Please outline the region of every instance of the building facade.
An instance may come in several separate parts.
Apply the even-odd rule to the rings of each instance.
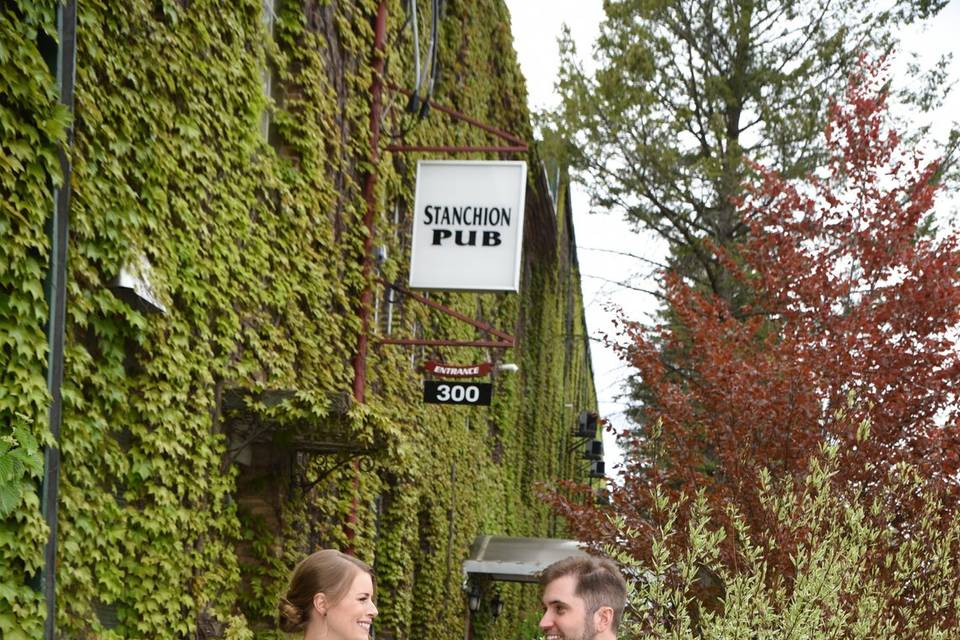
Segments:
[[[56,633],[62,638],[281,638],[275,626],[276,600],[294,563],[312,550],[333,545],[375,565],[379,590],[377,638],[440,640],[463,636],[466,606],[461,563],[478,534],[556,536],[563,526],[537,496],[541,483],[588,476],[574,432],[579,412],[596,407],[571,217],[563,184],[549,180],[535,146],[525,153],[392,152],[387,146],[488,146],[503,144],[484,130],[407,97],[404,88],[528,141],[533,135],[506,9],[500,0],[392,1],[141,0],[76,2],[76,33],[58,27],[56,0],[15,0],[0,9],[0,436],[0,476],[0,637],[42,637],[45,617],[44,576],[56,578]],[[520,293],[429,292],[427,298],[516,337],[513,348],[387,344],[385,338],[480,342],[487,334],[383,284],[405,281],[417,158],[525,159],[529,165]],[[424,362],[493,363],[490,406],[448,406],[423,403]],[[520,638],[537,611],[534,589],[506,585],[497,595],[505,605],[496,619],[482,604],[475,637]],[[67,227],[63,322],[55,322],[57,218]],[[56,564],[45,561],[47,490],[56,482]],[[362,335],[368,342],[359,393],[356,359]],[[59,479],[51,476],[48,450],[57,442]],[[58,334],[62,339],[62,383],[55,379]],[[75,67],[55,62],[74,45]],[[73,70],[74,98],[60,103]]]

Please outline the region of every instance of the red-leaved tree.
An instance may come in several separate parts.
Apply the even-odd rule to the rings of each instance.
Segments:
[[[758,497],[759,470],[766,467],[776,481],[800,477],[823,443],[839,445],[840,466],[834,481],[855,500],[879,495],[892,464],[907,462],[920,469],[929,489],[945,497],[948,507],[957,503],[960,474],[960,432],[955,394],[960,388],[960,350],[954,340],[960,316],[960,250],[955,233],[935,234],[924,225],[935,203],[937,163],[901,149],[898,135],[888,126],[884,63],[864,63],[831,115],[825,134],[830,157],[829,163],[805,180],[790,182],[759,165],[738,206],[750,229],[747,241],[733,250],[715,249],[715,254],[743,288],[742,304],[736,309],[669,273],[664,275],[670,321],[652,329],[625,321],[619,349],[638,372],[648,398],[640,412],[642,424],[619,435],[628,454],[607,508],[554,494],[555,502],[581,540],[624,543],[602,512],[609,510],[623,515],[627,524],[642,532],[655,519],[648,493],[653,486],[677,495],[703,489],[713,506],[736,505],[753,531],[762,531],[771,521]],[[908,531],[915,496],[894,495],[879,520]],[[768,550],[781,572],[789,577],[791,549],[802,541],[786,539]],[[646,553],[642,534],[630,543],[637,558]]]

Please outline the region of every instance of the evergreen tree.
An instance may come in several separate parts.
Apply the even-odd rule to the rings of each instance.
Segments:
[[[914,19],[933,15],[944,6],[943,0],[899,3],[881,10],[873,0],[609,0],[595,52],[597,69],[593,76],[584,71],[568,33],[561,37],[560,110],[547,116],[547,125],[569,141],[568,159],[587,187],[596,208],[620,212],[639,228],[652,230],[670,245],[670,268],[737,306],[741,291],[709,249],[710,243],[733,249],[749,232],[733,203],[749,170],[743,158],[762,163],[788,178],[803,177],[825,158],[820,134],[826,122],[829,97],[840,94],[860,54],[875,57],[892,49],[895,30]],[[929,108],[938,88],[927,85],[912,94],[915,103]]]

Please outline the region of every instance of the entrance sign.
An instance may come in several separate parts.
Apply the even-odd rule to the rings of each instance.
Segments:
[[[487,362],[478,364],[466,365],[455,365],[430,361],[426,361],[423,366],[424,370],[441,377],[457,378],[462,377],[476,377],[488,375],[492,369],[492,363]]]
[[[519,161],[450,161],[422,160],[418,162],[410,266],[410,287],[424,289],[492,291],[519,291],[519,285],[527,164]]]
[[[423,402],[433,404],[460,404],[482,406],[490,405],[492,393],[492,383],[474,383],[438,381],[429,380],[424,381]]]

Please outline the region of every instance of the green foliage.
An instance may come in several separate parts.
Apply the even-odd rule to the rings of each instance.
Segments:
[[[527,616],[515,630],[511,640],[538,640],[542,637],[538,625],[540,617],[540,613],[539,612]]]
[[[19,415],[9,435],[0,436],[0,552],[3,566],[31,573],[38,572],[42,559],[42,545],[49,530],[39,513],[39,501],[36,482],[42,474],[43,457],[36,439],[24,420]],[[40,632],[38,617],[42,610],[39,596],[19,585],[4,581],[0,586],[0,630],[5,638],[31,638]],[[25,619],[34,623],[22,624]]]
[[[23,494],[34,487],[33,481],[41,477],[43,470],[41,453],[36,439],[23,421],[14,425],[12,435],[0,436],[0,518],[7,518],[20,503]]]
[[[520,363],[521,375],[497,374],[495,401],[489,409],[422,406],[416,366],[426,357],[464,363],[491,359],[488,350],[412,349],[375,344],[370,349],[365,404],[351,400],[352,360],[361,326],[357,301],[368,283],[361,268],[365,241],[363,185],[371,169],[377,172],[375,244],[389,247],[383,277],[404,280],[415,157],[385,155],[376,168],[368,160],[374,0],[346,3],[281,2],[271,25],[263,19],[261,0],[233,2],[80,2],[70,233],[57,574],[59,634],[76,638],[280,637],[273,621],[277,598],[294,563],[317,546],[348,548],[377,566],[381,629],[397,638],[445,638],[462,633],[461,563],[478,532],[542,536],[556,531],[545,506],[533,497],[533,482],[575,475],[575,458],[562,456],[572,415],[562,405],[595,406],[587,351],[566,335],[584,333],[579,281],[566,250],[569,241],[550,206],[530,211],[537,242],[526,253],[521,295],[435,294],[434,299],[518,335],[518,348],[495,357]],[[40,597],[25,581],[41,567],[45,530],[35,489],[47,407],[44,279],[49,249],[44,227],[52,211],[50,186],[59,182],[57,151],[70,118],[56,103],[55,81],[38,52],[38,33],[55,34],[53,1],[0,9],[2,81],[0,181],[0,372],[0,477],[11,478],[20,502],[0,519],[0,636],[37,638],[43,617]],[[498,0],[449,5],[443,20],[439,101],[529,138],[524,85],[513,57],[505,6]],[[385,127],[401,124],[410,143],[490,143],[485,134],[436,112],[417,122],[388,99]],[[475,329],[403,301],[393,306],[393,335],[474,340]],[[389,2],[390,80],[402,85],[410,70],[409,30],[400,33],[405,2]],[[144,276],[167,312],[154,314],[111,287],[121,268]],[[496,623],[507,630],[533,596],[507,590],[511,612]],[[372,334],[385,334],[386,295],[377,288]],[[452,603],[438,608],[415,607],[418,598]],[[270,72],[273,89],[264,96],[263,73]],[[261,133],[262,114],[269,114],[269,135]]]
[[[37,486],[44,459],[38,445],[47,442],[45,426],[49,399],[45,377],[47,345],[44,329],[49,314],[43,286],[50,247],[44,228],[54,206],[50,186],[62,183],[57,147],[64,141],[69,115],[58,103],[56,84],[36,44],[41,38],[49,42],[56,38],[55,1],[5,3],[0,12],[0,637],[32,639],[42,635],[42,598],[22,580],[40,571],[48,530],[41,516]]]
[[[622,519],[615,522],[625,539],[650,538],[650,557],[640,561],[616,549],[607,549],[632,575],[625,638],[853,638],[874,639],[955,637],[957,630],[960,542],[960,524],[943,516],[941,500],[929,483],[906,464],[890,468],[885,493],[865,504],[830,481],[837,470],[837,449],[826,448],[800,480],[775,482],[766,471],[760,476],[762,508],[770,515],[770,527],[758,531],[747,526],[734,509],[719,520],[712,514],[702,493],[682,503],[670,502],[660,490],[653,490],[654,514],[648,531],[629,528]],[[909,495],[922,504],[921,515],[910,535],[903,535],[889,500],[899,501]],[[791,536],[801,542],[790,547],[790,571],[780,572],[769,560]],[[689,509],[687,531],[677,531],[678,514]],[[735,560],[721,558],[721,548],[732,544]],[[877,570],[878,566],[890,571],[889,577]],[[675,541],[681,532],[684,544]]]

